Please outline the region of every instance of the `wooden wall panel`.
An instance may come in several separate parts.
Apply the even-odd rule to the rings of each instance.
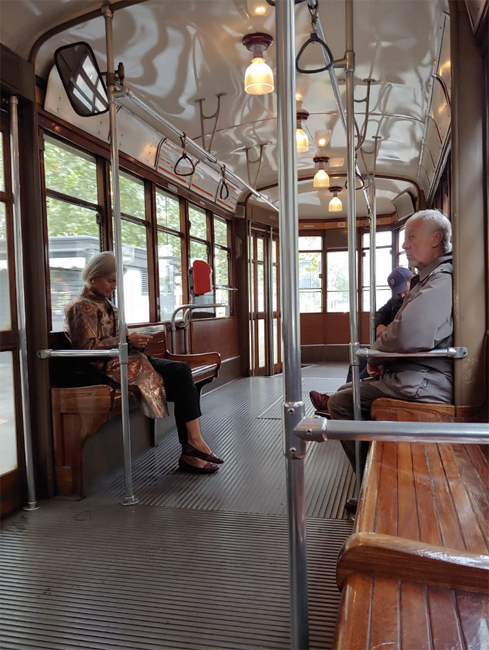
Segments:
[[[322,313],[302,313],[300,316],[301,340],[301,345],[323,344],[325,343],[324,332],[325,325],[324,324],[326,314]]]
[[[239,352],[238,321],[237,317],[214,319],[205,319],[192,321],[191,326],[191,353],[200,353],[212,351],[216,351],[220,353],[223,360],[238,356]]]
[[[328,313],[325,319],[325,344],[345,344],[349,343],[349,314],[345,312],[346,313]]]

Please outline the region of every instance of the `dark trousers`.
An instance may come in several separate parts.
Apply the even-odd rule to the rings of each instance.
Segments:
[[[367,370],[367,359],[361,358],[359,360],[359,376],[360,380],[365,379],[369,377]],[[350,364],[348,371],[346,383],[350,383],[352,380],[352,367]]]
[[[328,409],[332,419],[341,420],[354,420],[353,407],[353,393],[352,384],[348,383],[340,387],[337,392],[333,394],[328,402]],[[386,396],[376,385],[379,382],[375,380],[361,381],[360,388],[361,416],[363,420],[371,420],[370,412],[370,408],[374,400]],[[355,442],[342,440],[341,443],[354,471],[356,471],[355,448]],[[370,443],[362,441],[360,444],[360,466],[364,468]]]
[[[157,372],[162,376],[168,401],[174,402],[175,408],[175,417],[179,440],[182,445],[188,443],[188,436],[186,423],[200,417],[201,415],[199,394],[192,378],[192,373],[189,365],[183,362],[178,362],[165,359],[161,359],[148,356],[149,361]]]

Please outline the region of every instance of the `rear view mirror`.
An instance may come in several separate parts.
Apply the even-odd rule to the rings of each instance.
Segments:
[[[57,49],[54,55],[55,64],[71,104],[76,113],[81,116],[92,116],[108,112],[108,98],[105,84],[103,80],[93,51],[87,43],[80,42]]]

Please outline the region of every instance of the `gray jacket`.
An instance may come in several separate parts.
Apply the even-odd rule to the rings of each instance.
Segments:
[[[439,256],[420,273],[418,282],[413,278],[412,286],[394,320],[371,348],[387,352],[412,353],[447,347],[453,345],[452,290],[452,252]],[[448,358],[418,358],[400,359],[388,362],[378,358],[369,360],[370,366],[385,364],[385,374],[383,379],[375,382],[375,386],[391,397],[416,401],[430,402],[453,403],[453,360]]]

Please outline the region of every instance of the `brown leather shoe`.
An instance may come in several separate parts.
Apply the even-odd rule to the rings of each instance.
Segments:
[[[190,473],[203,474],[210,474],[215,472],[219,469],[218,465],[208,462],[202,467],[192,465],[180,458],[179,461],[179,471]]]
[[[217,464],[222,464],[224,461],[216,456],[211,452],[210,454],[201,451],[192,446],[188,441],[183,447],[182,451],[182,455],[198,458],[207,462]]]
[[[317,392],[319,391],[310,391],[309,395],[312,403],[316,410],[326,412],[328,412],[328,402],[330,398],[330,395]]]

